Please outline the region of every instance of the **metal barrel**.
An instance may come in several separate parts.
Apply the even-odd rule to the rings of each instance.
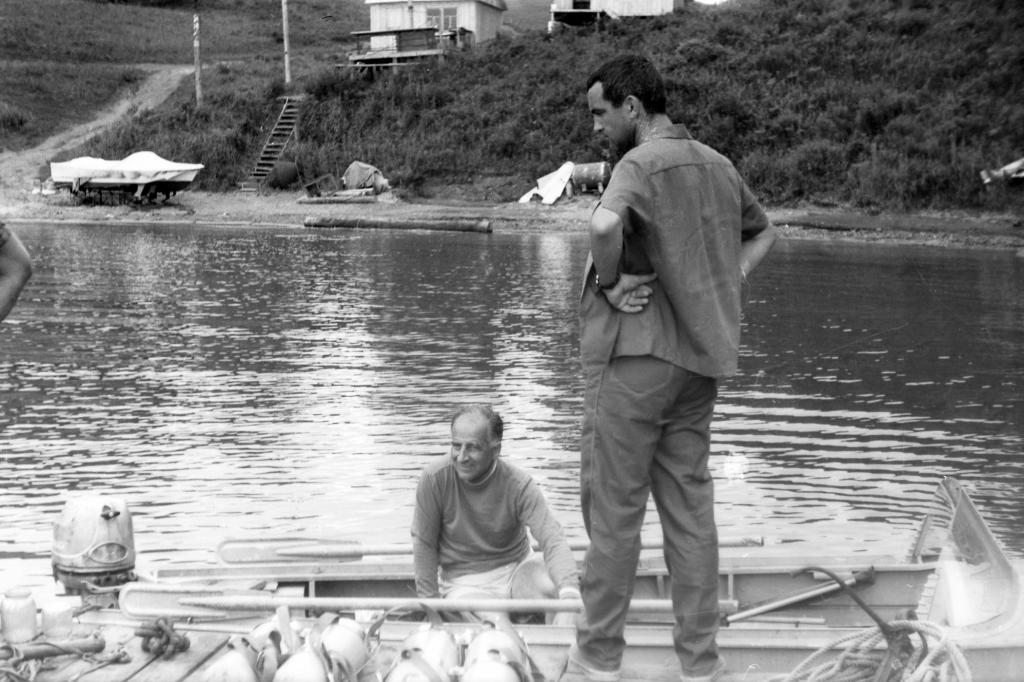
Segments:
[[[572,182],[576,188],[581,189],[599,188],[603,189],[607,184],[611,174],[611,168],[609,162],[602,162],[575,164],[572,175]]]

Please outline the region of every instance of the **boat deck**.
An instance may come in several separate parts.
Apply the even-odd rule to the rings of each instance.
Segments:
[[[201,682],[231,646],[260,627],[281,622],[283,614],[296,623],[306,637],[317,622],[305,610],[278,608],[276,616],[266,610],[241,618],[233,617],[191,622],[187,619],[174,622],[174,631],[188,638],[188,648],[168,656],[147,650],[140,633],[155,632],[156,621],[131,619],[118,609],[87,611],[78,617],[71,639],[78,642],[101,636],[103,643],[102,652],[84,657],[66,655],[47,659],[35,678],[39,682],[125,682],[184,682],[189,679]],[[717,640],[729,667],[721,682],[767,682],[795,669],[817,650],[834,644],[858,629],[839,625],[825,625],[809,619],[770,617],[722,626]],[[1021,679],[1015,673],[1024,668],[1024,600],[1019,592],[1000,589],[968,595],[970,603],[983,606],[996,597],[1012,597],[1013,603],[1005,603],[1003,616],[992,619],[986,611],[966,611],[956,617],[966,621],[953,630],[975,681],[986,682],[1010,682]],[[451,635],[460,650],[465,651],[480,632],[491,627],[487,624],[461,623],[433,624],[410,614],[381,619],[382,611],[356,611],[351,614],[368,634],[368,649],[373,651],[358,677],[359,682],[381,681],[407,649],[410,636],[438,627]],[[671,628],[664,623],[632,622],[626,630],[627,645],[622,679],[626,681],[677,682],[680,670],[671,643]],[[573,627],[526,623],[511,626],[528,651],[534,670],[534,682],[582,682],[579,675],[562,675],[568,650],[574,639]],[[927,599],[942,591],[942,585],[931,584],[924,591]],[[884,655],[884,641],[873,648],[879,656]],[[1014,562],[1014,569],[1019,572],[1024,562]],[[969,623],[979,617],[985,622]],[[930,614],[920,613],[926,622]],[[831,653],[839,655],[841,647]]]
[[[424,676],[441,682],[470,681],[460,668],[482,652],[533,671],[533,682],[580,682],[578,676],[561,674],[576,631],[569,625],[545,624],[545,614],[582,610],[581,602],[565,600],[432,600],[415,598],[408,559],[383,561],[362,559],[347,563],[253,563],[185,569],[174,580],[128,583],[109,604],[86,601],[73,626],[72,639],[54,645],[37,641],[15,648],[0,646],[0,679],[6,667],[38,682],[208,682],[225,679],[257,680],[251,666],[239,667],[240,657],[256,658],[257,652],[286,666],[314,655],[310,652],[342,629],[350,647],[341,657],[359,674],[335,675],[336,680],[382,681],[393,667],[424,659],[441,639],[445,653],[436,668],[444,673]],[[723,682],[765,682],[795,671],[811,658],[827,664],[838,660],[853,641],[863,639],[863,651],[881,664],[890,645],[880,634],[880,622],[893,643],[903,639],[918,649],[927,635],[928,662],[970,669],[959,676],[944,668],[936,679],[967,679],[983,682],[1020,682],[1024,663],[1024,561],[1007,558],[968,498],[952,480],[944,485],[954,502],[945,543],[936,546],[928,537],[938,526],[926,520],[910,559],[890,565],[887,557],[773,557],[759,550],[724,553],[719,585],[720,629],[717,640],[728,667]],[[673,649],[670,601],[666,599],[667,575],[655,557],[641,562],[627,628],[622,680],[678,681],[679,665]],[[496,628],[484,623],[454,622],[456,612],[507,613],[514,625]],[[167,653],[150,645],[184,638],[189,644]],[[486,635],[506,637],[504,649],[482,648]],[[272,557],[296,553],[261,541]],[[312,673],[314,682],[328,679],[322,668]],[[244,677],[224,677],[228,664]],[[79,656],[67,651],[72,645],[91,653]],[[108,591],[89,598],[111,599]],[[39,649],[39,661],[27,661]]]
[[[101,617],[85,619],[75,630],[74,638],[91,637],[101,631],[105,647],[102,654],[83,657],[67,655],[48,659],[35,678],[36,682],[122,682],[172,682],[201,681],[237,635],[238,627],[221,623],[178,628],[189,640],[187,651],[177,651],[169,657],[143,650],[137,624]],[[670,645],[666,646],[664,628],[651,628],[647,633],[633,632],[622,676],[623,682],[679,682],[679,667]],[[563,674],[566,655],[573,636],[571,628],[553,628],[547,626],[540,628],[516,628],[527,644],[536,668],[533,679],[551,682],[583,682],[581,675]],[[383,633],[382,646],[358,676],[360,682],[380,681],[400,655],[400,643],[405,637],[428,625],[402,622],[391,625]],[[760,673],[755,666],[746,666],[741,670],[731,667],[721,682],[767,682],[779,673]],[[456,628],[456,638],[465,644],[478,626],[467,625],[460,630]]]

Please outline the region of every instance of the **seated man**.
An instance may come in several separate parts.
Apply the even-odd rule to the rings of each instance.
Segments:
[[[477,405],[459,408],[451,422],[451,456],[426,466],[418,484],[412,528],[416,590],[421,598],[554,598],[579,599],[577,565],[558,521],[554,518],[537,483],[527,473],[499,458],[504,425],[500,416],[487,406]],[[533,555],[527,528],[540,545],[543,561]],[[566,612],[557,622],[572,622],[572,613]]]
[[[32,270],[30,257],[18,237],[0,222],[0,321],[5,319],[15,304],[20,293],[31,276]]]

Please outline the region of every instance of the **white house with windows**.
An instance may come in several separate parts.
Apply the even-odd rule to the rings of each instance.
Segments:
[[[365,0],[370,10],[370,31],[366,34],[380,34],[371,37],[370,46],[371,50],[389,49],[390,43],[385,33],[408,29],[436,28],[443,47],[445,39],[459,45],[480,44],[495,38],[502,23],[503,15],[507,8],[505,0]]]
[[[605,18],[615,18],[635,16],[653,16],[668,14],[685,5],[686,0],[554,0],[551,5],[551,21],[574,25],[590,23]]]

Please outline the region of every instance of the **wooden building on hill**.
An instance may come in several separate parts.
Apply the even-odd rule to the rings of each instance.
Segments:
[[[357,41],[357,53],[349,57],[350,64],[357,66],[393,66],[426,58],[441,58],[446,51],[465,48],[492,40],[496,37],[507,8],[505,0],[365,0],[370,9],[370,30],[352,32]]]
[[[551,7],[551,23],[549,23],[549,32],[556,24],[581,25],[601,22],[602,20],[636,16],[654,16],[671,13],[686,4],[686,0],[553,0]]]

